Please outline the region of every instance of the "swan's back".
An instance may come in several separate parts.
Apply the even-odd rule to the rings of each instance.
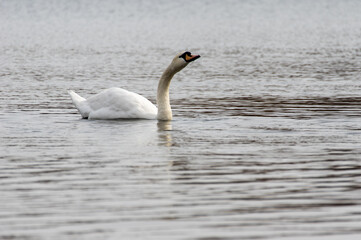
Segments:
[[[74,94],[69,93],[72,97],[74,103],[81,114],[83,118],[96,119],[125,119],[136,118],[155,119],[158,111],[155,105],[145,98],[138,94],[119,88],[111,88],[103,91],[87,99],[82,101],[80,96],[75,94],[80,97],[73,97]]]

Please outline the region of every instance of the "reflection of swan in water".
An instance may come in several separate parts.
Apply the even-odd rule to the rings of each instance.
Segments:
[[[188,65],[188,63],[193,61],[199,58],[199,55],[193,55],[189,52],[185,52],[176,56],[164,72],[159,81],[157,93],[157,100],[158,108],[148,100],[141,95],[119,88],[113,88],[107,89],[92,97],[85,99],[74,92],[70,90],[69,93],[74,104],[82,116],[83,118],[96,119],[128,119],[132,118],[147,119],[170,120],[172,119],[172,113],[169,98],[169,88],[170,82],[174,75]]]
[[[122,146],[122,150],[117,150],[117,152],[121,151],[126,153],[135,151],[146,155],[150,152],[158,151],[163,151],[167,147],[175,146],[174,145],[172,137],[172,128],[171,121],[157,121],[155,126],[155,121],[141,120],[136,120],[128,119],[130,120],[116,121],[102,120],[95,122],[91,121],[87,124],[83,125],[89,131],[93,132],[97,137],[96,139],[97,145],[102,145],[114,147]],[[107,142],[103,140],[107,138]],[[114,146],[110,145],[116,143]]]
[[[172,130],[172,126],[171,121],[159,121],[157,124],[158,127],[158,131],[170,131]]]
[[[173,145],[173,143],[171,134],[172,128],[171,121],[158,121],[158,123],[157,123],[159,135],[160,145],[164,145],[168,147],[174,146]]]

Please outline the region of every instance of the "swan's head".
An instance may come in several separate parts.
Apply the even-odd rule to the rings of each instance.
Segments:
[[[176,56],[175,57],[172,62],[171,64],[175,71],[176,72],[177,72],[181,70],[185,67],[191,62],[196,60],[196,59],[200,58],[200,55],[193,55],[189,52],[188,51],[181,53]]]

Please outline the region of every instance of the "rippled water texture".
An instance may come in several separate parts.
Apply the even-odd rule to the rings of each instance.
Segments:
[[[361,75],[361,1],[295,1],[277,0],[267,1],[132,1],[20,1],[0,1],[0,239],[152,239],[211,240],[244,239],[361,239]],[[71,88],[86,98],[105,88],[119,86],[138,93],[154,102],[158,78],[176,53],[188,50],[203,56],[174,77],[171,86],[171,100],[175,121],[161,122],[150,120],[89,121],[81,119],[66,92]]]

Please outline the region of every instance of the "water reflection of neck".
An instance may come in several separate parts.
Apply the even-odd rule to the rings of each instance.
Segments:
[[[173,144],[172,137],[171,133],[172,129],[171,121],[158,121],[157,126],[158,126],[159,138],[159,144],[167,147],[171,147]]]

